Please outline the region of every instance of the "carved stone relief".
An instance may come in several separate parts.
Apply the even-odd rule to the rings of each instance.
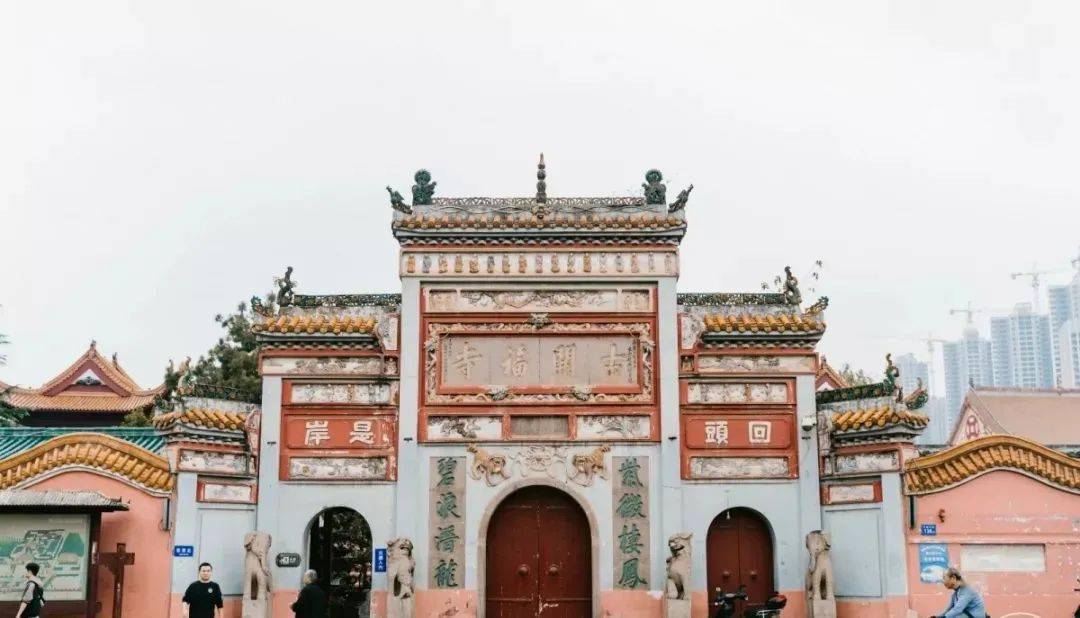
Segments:
[[[391,403],[393,390],[397,383],[294,383],[292,386],[291,403],[321,403],[370,405]]]
[[[425,349],[425,403],[432,404],[475,403],[553,403],[596,402],[651,403],[653,398],[654,344],[649,323],[562,323],[546,327],[557,335],[535,336],[536,328],[527,324],[498,322],[462,324],[429,323]],[[634,393],[595,392],[602,386],[638,386]],[[445,387],[461,390],[475,388],[476,392],[440,392],[439,376]],[[519,392],[529,386],[548,386],[548,392]]]
[[[688,350],[694,349],[702,332],[704,332],[705,328],[703,319],[699,316],[684,313],[679,315],[679,319],[681,335],[681,349]]]
[[[195,451],[186,449],[180,451],[178,469],[184,471],[226,474],[236,474],[245,475],[254,473],[253,467],[249,457],[243,454],[213,451]]]
[[[463,441],[490,440],[497,440],[502,438],[502,418],[487,416],[458,416],[456,417],[429,417],[427,421],[427,438],[433,440]]]
[[[399,274],[403,276],[417,276],[437,274],[447,277],[475,277],[479,276],[504,278],[541,276],[572,277],[586,277],[599,275],[618,276],[639,276],[643,275],[678,276],[677,258],[672,251],[601,251],[545,252],[523,251],[485,252],[482,266],[480,253],[472,252],[428,252],[421,250],[402,252],[399,264]]]
[[[649,438],[651,434],[650,417],[646,416],[613,415],[595,416],[583,416],[577,416],[577,438],[589,440],[597,439],[601,440],[605,439],[628,440]]]
[[[687,387],[687,402],[694,404],[707,404],[711,403],[726,404],[759,403],[788,403],[788,389],[785,383],[764,383],[690,382]]]
[[[703,373],[737,373],[741,372],[754,373],[811,373],[815,371],[814,358],[809,356],[742,355],[744,356],[698,356],[698,369]]]
[[[789,467],[787,458],[779,457],[692,457],[690,461],[690,474],[692,478],[715,479],[767,478],[785,478],[789,476]]]
[[[271,534],[260,531],[253,531],[246,534],[244,538],[245,557],[242,608],[242,618],[270,618],[272,614],[271,600],[270,596],[272,591],[271,571],[269,566],[268,559],[271,543]]]
[[[609,479],[609,473],[605,461],[610,446],[601,445],[589,450],[572,450],[565,446],[547,445],[536,445],[516,447],[504,447],[492,452],[472,444],[468,449],[473,455],[473,460],[469,467],[469,475],[475,480],[483,480],[490,486],[495,486],[508,479],[518,476],[524,478],[546,477],[554,480],[570,482],[582,486],[592,486],[596,478]]]
[[[890,471],[899,469],[899,458],[896,452],[863,453],[846,455],[839,455],[835,457],[835,470],[837,474]]]
[[[262,367],[263,374],[304,375],[393,375],[397,373],[396,359],[391,357],[384,359],[377,357],[268,357],[263,360]]]
[[[864,484],[826,485],[826,503],[831,504],[856,503],[866,503],[875,501],[875,486],[872,483]]]
[[[536,289],[430,288],[426,290],[426,311],[430,313],[451,312],[516,312],[521,313],[544,312],[646,312],[652,309],[650,289],[619,288],[585,289]]]
[[[201,501],[210,502],[254,503],[254,486],[246,484],[205,482],[202,487],[202,492]]]
[[[384,457],[290,457],[289,461],[289,478],[304,480],[383,480],[387,478],[388,466],[388,459]]]

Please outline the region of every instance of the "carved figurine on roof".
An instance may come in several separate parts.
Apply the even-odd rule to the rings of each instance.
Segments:
[[[291,304],[294,296],[294,290],[297,284],[291,278],[293,270],[293,266],[288,266],[284,276],[274,280],[278,287],[277,298],[278,304],[283,306]]]
[[[432,181],[431,173],[425,169],[421,169],[415,172],[414,177],[415,183],[412,187],[412,203],[414,206],[419,205],[431,205],[437,183]]]
[[[798,280],[793,274],[790,266],[784,266],[785,278],[782,292],[786,302],[791,305],[800,305],[802,301],[802,297],[799,288]]]
[[[666,186],[663,182],[663,175],[658,169],[651,169],[646,172],[645,178],[647,182],[642,184],[644,191],[647,204],[666,204]]]
[[[685,209],[686,205],[688,201],[690,192],[693,190],[694,186],[692,183],[689,187],[679,192],[676,199],[668,208],[668,213],[673,213]]]
[[[398,192],[388,185],[386,188],[390,196],[391,205],[393,210],[400,212],[407,215],[412,214],[412,210],[404,201],[404,197]]]

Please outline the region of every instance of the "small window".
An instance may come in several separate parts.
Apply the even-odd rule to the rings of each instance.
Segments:
[[[963,545],[961,549],[961,571],[966,572],[1045,572],[1045,546],[1040,544],[983,544],[978,545]]]

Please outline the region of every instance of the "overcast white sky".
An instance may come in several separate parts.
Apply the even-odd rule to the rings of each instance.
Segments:
[[[821,292],[830,295],[829,331],[820,347],[836,365],[846,361],[878,373],[884,351],[925,353],[925,345],[905,337],[958,335],[963,322],[947,311],[967,303],[1002,311],[1031,297],[1027,283],[1009,280],[1010,271],[1067,267],[1080,246],[1080,3],[1063,1],[640,2],[630,1],[456,2],[33,1],[0,3],[0,325],[11,340],[0,380],[36,386],[64,367],[95,338],[145,385],[157,384],[167,359],[203,353],[219,337],[212,316],[267,288],[288,263],[294,266],[301,293],[397,291],[386,183],[405,192],[417,167],[431,169],[442,196],[532,194],[536,156],[546,152],[550,196],[636,194],[646,168],[662,168],[673,191],[693,181],[689,231],[682,247],[682,291],[754,291],[788,264],[804,274],[815,258],[826,262]]]

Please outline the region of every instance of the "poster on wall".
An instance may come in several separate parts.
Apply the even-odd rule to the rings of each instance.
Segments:
[[[16,601],[20,599],[25,586],[24,567],[27,562],[37,562],[40,566],[39,578],[43,579],[48,601],[85,600],[88,565],[90,515],[10,514],[0,515],[0,601]]]
[[[944,571],[948,568],[948,552],[946,544],[938,543],[924,543],[918,545],[920,577],[920,580],[925,583],[941,583],[943,578]]]

